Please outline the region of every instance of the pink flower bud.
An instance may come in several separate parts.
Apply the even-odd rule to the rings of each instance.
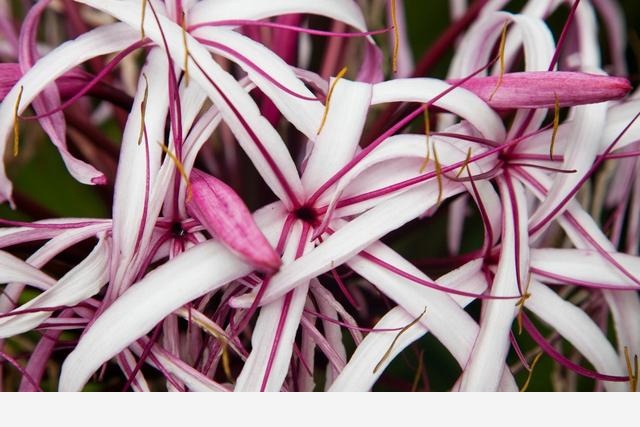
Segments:
[[[622,98],[631,90],[631,86],[625,78],[607,76],[575,72],[519,72],[503,74],[502,79],[498,76],[472,78],[460,85],[477,95],[495,109],[535,108],[554,108],[557,99],[561,107],[589,104]]]
[[[190,179],[192,194],[191,199],[187,201],[187,208],[190,214],[197,219],[214,237],[218,239],[228,248],[257,269],[266,272],[273,272],[279,269],[281,262],[280,257],[267,240],[255,222],[248,208],[234,190],[222,181],[201,171],[195,169],[191,172]]]

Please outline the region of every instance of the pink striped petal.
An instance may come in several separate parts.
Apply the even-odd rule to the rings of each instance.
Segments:
[[[187,203],[187,208],[191,215],[198,219],[207,230],[217,238],[228,248],[259,270],[270,272],[277,271],[281,264],[280,257],[267,240],[256,224],[250,212],[242,200],[231,187],[220,180],[194,168],[191,174],[190,181],[192,189],[192,198]]]

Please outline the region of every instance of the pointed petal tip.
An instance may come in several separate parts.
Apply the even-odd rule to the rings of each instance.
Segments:
[[[94,185],[106,185],[108,181],[105,175],[103,174],[99,174],[101,175],[91,178],[91,184]]]

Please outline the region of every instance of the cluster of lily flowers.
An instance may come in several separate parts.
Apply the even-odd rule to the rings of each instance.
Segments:
[[[52,381],[62,391],[80,391],[88,382],[138,391],[370,391],[390,364],[425,335],[432,335],[460,366],[449,387],[455,391],[519,391],[530,383],[513,379],[517,371],[534,373],[535,362],[544,354],[564,376],[567,390],[578,375],[592,379],[595,390],[636,390],[640,349],[640,162],[640,92],[633,93],[625,61],[626,33],[622,12],[614,0],[528,0],[522,10],[507,12],[508,0],[450,1],[452,24],[420,61],[413,62],[403,1],[303,0],[41,0],[28,3],[19,19],[7,1],[0,2],[0,151],[8,153],[0,164],[0,200],[15,207],[6,165],[25,149],[20,130],[38,124],[57,149],[69,173],[81,183],[114,189],[111,218],[52,218],[27,222],[0,220],[0,364],[4,386],[32,392]],[[401,254],[389,244],[389,234],[427,241],[445,233],[448,255],[435,259],[419,253]],[[46,265],[83,242],[91,245],[62,275],[53,274]],[[412,389],[428,390],[430,349],[422,350]],[[48,15],[68,29],[69,39],[60,44],[54,32],[38,33]],[[454,51],[445,80],[425,77],[449,50]],[[105,143],[104,124],[120,126],[119,154]],[[555,37],[545,21],[558,12],[567,18]],[[608,63],[603,62],[598,22],[605,27]],[[251,213],[248,195],[268,203]],[[479,247],[468,249],[468,236],[482,236]],[[17,349],[27,336],[36,341],[27,351]],[[100,168],[113,158],[111,176]],[[38,249],[21,258],[23,247]]]

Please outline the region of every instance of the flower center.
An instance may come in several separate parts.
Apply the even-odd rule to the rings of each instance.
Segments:
[[[176,238],[180,238],[184,236],[185,236],[186,232],[183,227],[181,222],[180,222],[175,221],[171,226],[171,232]]]
[[[312,225],[313,226],[317,225],[320,221],[319,222],[318,214],[315,208],[308,205],[304,205],[294,211],[294,215],[299,219]]]

